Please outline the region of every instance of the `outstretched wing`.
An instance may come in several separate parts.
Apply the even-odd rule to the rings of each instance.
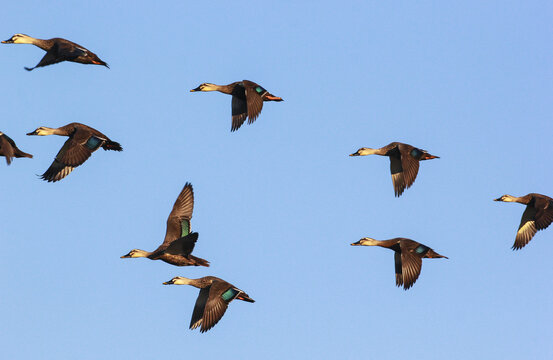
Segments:
[[[211,286],[200,289],[198,297],[195,304],[189,328],[194,329],[201,325],[203,321],[203,316],[208,298],[210,292]]]
[[[533,200],[535,202],[528,204],[522,216],[521,220],[514,244],[512,248],[514,250],[518,250],[524,247],[533,237],[537,231],[547,228],[553,221],[553,205],[550,200],[538,197]]]
[[[247,102],[243,99],[233,94],[232,99],[232,122],[231,131],[235,131],[241,127],[245,120],[247,116],[247,112],[248,110],[247,106]]]
[[[538,210],[535,216],[535,222],[537,230],[542,230],[548,227],[553,221],[553,201],[547,199],[541,198],[536,198],[535,202],[535,206]]]
[[[395,196],[398,197],[403,193],[405,189],[405,185],[404,174],[400,158],[392,155],[389,156],[390,160],[390,168]]]
[[[56,156],[55,160],[47,170],[41,177],[48,182],[54,182],[62,179],[68,175],[74,168],[83,164],[91,155],[95,151],[107,140],[95,135],[92,135],[86,130],[77,129],[64,144]]]
[[[413,286],[420,274],[422,265],[422,259],[415,252],[416,250],[400,242],[401,252],[401,260],[403,283],[404,289],[406,290]]]
[[[414,156],[413,152],[420,152],[420,150],[410,146],[406,152],[400,151],[401,155],[401,160],[403,171],[404,183],[406,189],[410,187],[414,182],[417,176],[419,168],[419,160]]]
[[[192,217],[194,202],[194,195],[192,186],[190,183],[186,183],[176,200],[172,210],[167,220],[167,226],[165,238],[162,246],[168,246],[175,240],[184,237],[190,233],[190,221]]]
[[[533,237],[536,234],[537,230],[535,222],[535,216],[537,212],[536,208],[532,205],[527,205],[525,210],[522,216],[520,224],[517,233],[514,245],[512,247],[513,250],[518,250],[524,247]]]
[[[229,304],[240,292],[239,290],[235,289],[228,283],[224,281],[218,280],[212,283],[207,301],[205,305],[201,322],[201,332],[206,332],[216,325],[223,316],[227,309]]]
[[[36,66],[32,68],[25,67],[26,71],[30,71],[38,67],[42,67],[58,63],[63,61],[67,59],[58,55],[58,44],[54,44],[46,53]]]
[[[248,124],[252,123],[256,120],[260,113],[262,109],[263,105],[263,100],[262,95],[267,92],[264,88],[253,82],[247,80],[243,80],[246,96],[247,106],[248,120]]]

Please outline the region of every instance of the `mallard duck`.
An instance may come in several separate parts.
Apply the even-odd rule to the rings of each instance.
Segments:
[[[419,161],[433,159],[440,157],[429,154],[427,151],[399,142],[393,142],[379,149],[365,148],[364,146],[349,156],[362,156],[376,154],[376,155],[387,156],[390,158],[390,167],[395,195],[397,197],[401,196],[405,189],[409,188],[414,182],[418,173],[419,165]]]
[[[219,85],[208,83],[204,83],[189,91],[193,92],[200,91],[206,92],[211,91],[218,91],[222,93],[232,95],[232,120],[231,131],[237,131],[248,117],[248,124],[253,123],[259,115],[262,109],[264,101],[284,101],[281,97],[274,96],[261,86],[251,81],[244,80],[226,85]]]
[[[10,165],[13,158],[19,158],[23,157],[32,158],[33,155],[24,152],[19,149],[11,138],[2,132],[0,132],[0,156],[5,156],[7,164]]]
[[[377,240],[366,237],[350,245],[355,246],[378,246],[391,249],[395,252],[395,262],[396,286],[400,287],[403,286],[405,291],[413,286],[420,274],[422,265],[422,258],[448,258],[437,253],[432,249],[424,245],[410,239],[404,238],[396,238],[388,240]]]
[[[198,237],[198,233],[194,232],[190,233],[190,222],[192,215],[194,204],[194,195],[192,185],[187,182],[179,195],[167,220],[167,226],[165,238],[163,242],[157,249],[152,252],[136,249],[131,250],[128,254],[121,256],[121,258],[131,258],[146,257],[153,260],[161,260],[167,263],[178,266],[209,266],[209,262],[203,259],[191,255]]]
[[[85,48],[71,41],[61,38],[54,38],[46,40],[33,38],[33,37],[23,34],[15,34],[9,39],[1,42],[5,44],[32,44],[46,51],[45,55],[35,67],[31,68],[25,67],[26,70],[30,71],[36,68],[54,64],[64,61],[77,62],[77,63],[88,64],[102,65],[109,68],[108,64],[100,59],[97,55]]]
[[[216,325],[223,316],[227,309],[228,305],[232,300],[237,299],[253,303],[255,301],[248,296],[244,291],[221,279],[213,276],[208,276],[196,279],[191,279],[178,276],[162,284],[167,285],[190,285],[200,289],[199,295],[196,301],[189,328],[192,330],[201,326],[200,332],[206,332]]]
[[[51,165],[41,177],[44,181],[53,182],[59,181],[71,173],[74,168],[79,166],[85,162],[91,155],[95,151],[101,147],[105,150],[123,151],[119,143],[112,141],[106,136],[100,132],[86,125],[78,123],[70,123],[70,124],[57,128],[40,127],[26,135],[36,135],[40,136],[53,135],[68,136],[69,138],[57,154],[55,159]]]
[[[516,202],[527,205],[522,217],[512,249],[517,250],[521,249],[526,246],[536,233],[537,231],[545,229],[553,222],[553,199],[544,195],[535,193],[531,193],[522,197],[516,197],[509,195],[505,195],[493,200],[495,201],[510,202]]]

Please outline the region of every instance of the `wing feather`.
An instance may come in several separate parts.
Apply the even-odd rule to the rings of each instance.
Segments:
[[[258,117],[262,109],[263,105],[263,97],[262,99],[263,92],[267,91],[261,87],[257,84],[248,80],[244,80],[243,82],[245,90],[247,105],[248,120],[248,124],[253,123]],[[258,88],[262,90],[261,95],[256,89]]]
[[[413,286],[420,274],[422,265],[422,259],[414,253],[412,249],[400,243],[401,249],[401,258],[404,290],[406,290]]]
[[[167,226],[165,238],[162,246],[168,246],[175,240],[179,238],[184,237],[190,232],[190,221],[192,217],[194,202],[194,197],[193,188],[190,183],[186,183],[177,198],[167,220]],[[187,226],[183,227],[183,222]]]
[[[248,113],[247,102],[243,99],[238,96],[234,95],[232,97],[232,120],[231,131],[235,131],[241,127],[247,117]]]

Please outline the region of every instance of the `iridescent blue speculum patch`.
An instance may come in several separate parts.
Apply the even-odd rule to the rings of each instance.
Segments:
[[[91,136],[86,143],[85,146],[91,150],[94,150],[98,148],[101,145],[102,141],[102,140],[93,136]]]
[[[422,152],[417,149],[413,149],[411,152],[411,155],[416,158],[421,156],[422,154]]]
[[[417,254],[421,254],[425,252],[427,249],[428,248],[422,245],[419,245],[415,250],[415,251]]]

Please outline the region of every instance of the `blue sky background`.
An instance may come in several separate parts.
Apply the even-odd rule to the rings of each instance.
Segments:
[[[40,38],[63,37],[85,46],[110,64],[111,69],[64,62],[27,73],[22,67],[36,65],[45,52],[31,45],[0,45],[2,117],[0,130],[11,136],[22,150],[34,154],[34,159],[16,159],[9,168],[0,158],[3,186],[0,266],[1,308],[0,344],[5,359],[124,359],[183,358],[300,359],[311,358],[542,359],[553,356],[552,228],[538,233],[527,247],[515,253],[511,249],[524,206],[491,201],[504,193],[520,196],[533,192],[552,195],[551,143],[553,100],[552,4],[544,1],[466,1],[455,5],[439,1],[301,1],[256,2],[242,1],[140,3],[131,1],[91,3],[27,1],[2,4],[2,41],[19,32]],[[194,186],[196,203],[191,227],[201,235],[193,254],[211,261],[211,268],[180,268],[158,261],[118,258],[133,248],[152,250],[163,241],[166,219],[181,188],[189,180]],[[89,124],[123,145],[124,153],[99,151],[60,183],[46,183],[35,177],[46,170],[66,138],[24,136],[39,126],[57,127],[74,121]],[[177,275],[192,277],[216,275],[245,290],[257,303],[233,302],[221,322],[207,334],[187,330],[198,289],[160,284]],[[380,239],[408,236],[451,258],[424,261],[421,277],[408,292],[394,286],[393,252],[385,249],[349,246],[364,235]],[[230,133],[230,96],[216,93],[188,93],[202,82],[225,84],[244,79],[255,81],[286,101],[266,104],[257,122]],[[381,157],[347,157],[361,146],[378,147],[400,140],[442,157],[422,163],[416,183],[399,199],[394,198],[388,159]]]

